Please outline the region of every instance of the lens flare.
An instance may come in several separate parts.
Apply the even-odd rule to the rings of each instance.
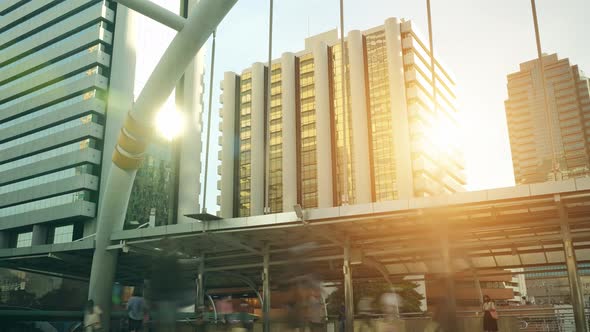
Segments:
[[[169,141],[171,141],[181,135],[184,129],[184,121],[182,113],[177,110],[165,108],[157,113],[155,120],[156,128],[158,133],[163,137]]]

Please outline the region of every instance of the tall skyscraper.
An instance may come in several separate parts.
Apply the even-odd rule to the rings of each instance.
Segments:
[[[556,54],[543,56],[544,68],[542,72],[539,60],[535,59],[521,64],[520,71],[508,75],[508,99],[505,104],[516,184],[535,183],[554,179],[553,164],[553,150],[558,168],[557,177],[563,179],[580,176],[588,176],[590,172],[589,138],[590,134],[590,80],[579,70],[577,65],[571,65],[568,59],[559,59]],[[545,98],[541,74],[545,76],[547,98]]]
[[[464,190],[465,178],[462,154],[455,141],[449,140],[457,131],[454,80],[445,68],[436,60],[437,107],[433,108],[430,57],[428,47],[410,22],[391,18],[382,25],[366,31],[351,31],[345,41],[346,100],[342,101],[341,48],[336,29],[306,39],[306,49],[296,54],[286,53],[271,63],[270,157],[269,168],[269,205],[271,212],[292,211],[294,205],[299,204],[305,208],[341,206],[343,197],[348,197],[348,205],[436,195]],[[265,207],[265,118],[267,94],[267,65],[256,63],[239,74],[226,72],[222,84],[222,131],[218,188],[222,191],[218,200],[221,217],[262,215]]]
[[[140,74],[151,72],[151,68],[142,68],[142,52],[148,52],[141,43],[143,30],[138,28],[139,15],[110,0],[30,1],[22,0],[6,0],[0,2],[0,128],[0,249],[63,243],[93,234],[98,221],[97,208],[101,201],[101,184],[109,170],[114,146],[125,117],[134,100],[134,87],[143,84]],[[189,67],[182,84],[184,90],[173,98],[190,120],[190,142],[176,141],[173,148],[167,143],[160,143],[151,151],[145,167],[148,173],[135,187],[148,186],[151,180],[168,191],[174,209],[192,213],[198,204],[199,173],[202,54]],[[148,205],[133,210],[138,219],[147,221],[154,206]],[[134,190],[131,200],[153,203],[141,196],[142,190]],[[157,151],[169,158],[172,166],[156,161]],[[160,223],[175,223],[184,221],[182,214],[173,220],[168,216]],[[184,151],[183,156],[192,156],[193,160],[179,158],[175,151]],[[176,8],[182,9],[186,1],[177,0]],[[183,181],[174,181],[178,174],[184,176]],[[165,43],[158,52],[164,52]],[[158,173],[150,179],[151,173]],[[164,30],[169,28],[159,25]]]

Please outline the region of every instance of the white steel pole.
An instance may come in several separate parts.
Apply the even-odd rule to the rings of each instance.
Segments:
[[[118,252],[107,250],[113,231],[122,230],[128,203],[136,173],[140,165],[152,132],[154,115],[164,103],[173,90],[188,65],[237,0],[202,0],[192,10],[183,28],[176,35],[148,80],[136,103],[130,112],[121,131],[113,156],[113,165],[107,177],[99,215],[101,216],[97,223],[97,230],[89,286],[89,298],[103,309],[102,322],[105,330],[109,330],[112,286],[115,276]]]

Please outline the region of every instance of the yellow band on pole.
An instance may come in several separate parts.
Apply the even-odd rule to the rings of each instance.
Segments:
[[[134,137],[139,139],[146,140],[151,136],[151,128],[144,125],[136,120],[128,112],[123,126],[128,133]]]
[[[119,151],[118,147],[116,147],[113,154],[112,159],[113,163],[123,170],[134,170],[139,169],[143,160],[143,156],[137,157],[126,156]]]
[[[138,140],[132,137],[127,133],[125,129],[122,128],[120,133],[118,137],[117,144],[126,152],[132,155],[136,155],[141,154],[145,152],[147,146],[147,142]]]

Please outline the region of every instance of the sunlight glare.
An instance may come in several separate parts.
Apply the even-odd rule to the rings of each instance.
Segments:
[[[182,113],[177,110],[168,108],[164,108],[156,114],[155,122],[156,128],[159,134],[169,141],[173,140],[177,137],[181,135],[184,129],[184,124],[183,117]]]

